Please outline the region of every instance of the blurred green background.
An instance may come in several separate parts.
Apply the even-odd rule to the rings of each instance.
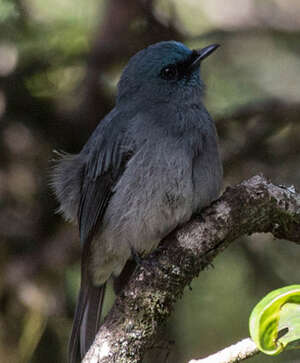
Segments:
[[[49,167],[53,149],[78,152],[99,121],[113,106],[116,84],[123,66],[136,51],[156,41],[172,39],[180,40],[192,47],[200,47],[216,42],[223,46],[203,65],[202,73],[207,85],[206,104],[217,123],[225,172],[224,187],[261,172],[276,183],[300,187],[300,2],[296,0],[201,1],[197,0],[114,0],[108,1],[86,0],[0,0],[0,267],[0,362],[65,362],[67,342],[70,330],[79,281],[79,266],[80,252],[77,228],[64,222],[60,216],[54,214],[57,204],[48,187]],[[247,320],[252,308],[260,298],[272,289],[300,282],[299,247],[289,242],[274,240],[271,235],[255,235],[237,241],[215,259],[214,267],[203,272],[192,284],[192,292],[188,288],[161,335],[167,341],[152,352],[147,361],[182,362],[212,353],[248,335]],[[294,351],[275,357],[258,356],[251,362],[300,362],[300,352]],[[113,299],[110,291],[108,300]]]

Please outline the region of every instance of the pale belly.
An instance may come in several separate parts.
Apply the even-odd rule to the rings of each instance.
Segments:
[[[163,158],[157,154],[158,161],[154,159],[151,153],[152,163],[144,163],[148,155],[142,154],[129,162],[128,166],[115,188],[115,192],[110,200],[98,233],[92,243],[92,260],[90,266],[95,284],[102,284],[112,275],[119,275],[125,264],[132,254],[132,250],[142,255],[147,254],[155,249],[163,238],[179,225],[189,220],[194,212],[209,204],[212,200],[217,198],[219,192],[221,176],[219,164],[213,163],[208,160],[199,159],[197,163],[176,150],[171,157]]]

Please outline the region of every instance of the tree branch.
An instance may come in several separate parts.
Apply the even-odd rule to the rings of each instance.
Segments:
[[[260,352],[256,345],[250,338],[247,338],[235,344],[225,348],[218,352],[205,358],[197,360],[192,360],[188,363],[235,363],[252,357]]]
[[[158,329],[170,314],[176,301],[182,296],[184,289],[198,273],[211,263],[214,257],[240,236],[257,232],[270,232],[276,237],[290,240],[300,244],[300,196],[291,188],[275,186],[261,176],[256,176],[233,187],[227,188],[223,195],[208,208],[203,211],[201,218],[195,217],[189,222],[166,237],[158,250],[148,258],[151,267],[140,268],[136,270],[123,292],[117,297],[114,305],[100,329],[92,346],[83,361],[84,363],[99,362],[128,362],[135,363],[141,361],[146,350],[153,346]]]

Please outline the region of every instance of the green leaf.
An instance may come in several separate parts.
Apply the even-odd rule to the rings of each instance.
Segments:
[[[300,349],[300,285],[292,285],[275,290],[266,295],[254,308],[250,316],[249,323],[250,335],[253,340],[261,351],[269,355],[277,355],[285,349]]]

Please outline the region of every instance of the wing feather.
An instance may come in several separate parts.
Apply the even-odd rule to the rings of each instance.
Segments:
[[[79,205],[78,210],[78,221],[80,233],[80,239],[82,244],[91,239],[97,231],[104,214],[109,201],[113,193],[114,187],[123,173],[126,167],[128,161],[134,153],[133,143],[125,137],[124,133],[114,130],[111,132],[111,128],[106,128],[104,134],[96,144],[94,140],[94,146],[89,149],[81,177],[81,188]]]

